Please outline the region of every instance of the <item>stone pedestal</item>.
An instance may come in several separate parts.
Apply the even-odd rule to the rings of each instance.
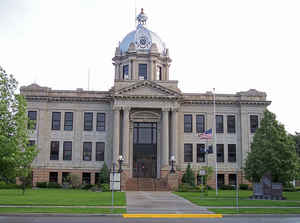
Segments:
[[[177,191],[178,189],[179,182],[178,179],[178,174],[174,173],[175,174],[168,174],[167,179],[169,189],[173,191]]]

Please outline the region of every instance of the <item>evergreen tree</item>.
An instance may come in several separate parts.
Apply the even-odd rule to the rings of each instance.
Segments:
[[[186,170],[182,177],[182,183],[185,183],[191,185],[191,186],[195,186],[195,176],[194,172],[191,168],[191,166],[189,162]]]
[[[28,136],[29,132],[27,128],[27,124],[31,125],[28,119],[26,109],[26,102],[23,96],[15,93],[17,86],[17,82],[12,75],[8,75],[0,66],[0,180],[3,180],[7,182],[14,182],[16,177],[19,177],[23,183],[23,192],[24,194],[26,181],[25,179],[29,177],[31,172],[31,164],[37,153],[35,146],[29,145]]]
[[[292,138],[288,136],[282,124],[278,123],[275,114],[267,110],[265,110],[263,119],[261,121],[260,126],[256,131],[251,146],[251,150],[248,154],[245,165],[245,175],[247,179],[253,182],[259,182],[263,175],[267,173],[271,174],[273,182],[277,182],[286,183],[294,179],[297,174],[297,171],[299,171],[299,164],[296,152],[295,144]]]
[[[109,177],[110,179],[110,175],[109,170],[106,164],[104,163],[100,171],[99,178],[100,178],[99,181],[101,181],[96,183],[105,184],[109,184],[110,180]]]

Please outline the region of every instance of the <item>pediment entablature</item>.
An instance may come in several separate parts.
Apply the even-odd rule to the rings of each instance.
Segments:
[[[120,89],[116,91],[113,93],[113,97],[119,97],[140,98],[144,98],[142,97],[149,98],[167,98],[174,99],[181,98],[182,94],[181,93],[174,90],[158,84],[152,81],[145,80],[147,81],[142,81],[131,85]]]

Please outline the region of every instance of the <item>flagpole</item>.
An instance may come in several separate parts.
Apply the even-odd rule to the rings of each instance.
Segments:
[[[215,100],[215,88],[213,88],[213,114],[214,126],[213,130],[214,128],[214,145],[216,153],[215,167],[216,177],[216,196],[218,196],[218,172],[217,155],[216,138],[216,108],[215,103],[216,105]]]

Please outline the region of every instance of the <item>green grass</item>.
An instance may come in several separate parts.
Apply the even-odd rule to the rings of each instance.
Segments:
[[[207,210],[220,214],[300,214],[300,208],[240,208],[239,210],[232,208],[211,208]]]
[[[198,192],[173,192],[176,194],[200,206],[236,206],[235,191],[225,190],[219,190],[218,196],[216,196],[215,191],[209,191],[208,196],[204,196],[204,195]],[[257,206],[268,207],[272,206],[281,207],[300,207],[300,192],[284,192],[284,196],[288,199],[283,201],[273,200],[251,200],[247,198],[252,195],[252,191],[239,191],[239,206],[249,206],[253,207]]]
[[[21,190],[13,189],[2,189],[0,192],[0,205],[33,205],[56,206],[111,206],[111,192],[95,192],[83,190],[61,189],[30,189],[26,190],[24,197]],[[114,206],[126,206],[126,197],[124,192],[114,192]]]
[[[12,213],[52,213],[71,214],[111,214],[111,208],[33,208],[13,207],[1,207],[0,209],[0,213],[7,213],[5,214]],[[119,214],[126,213],[126,209],[124,208],[115,208],[113,212],[115,214]]]

